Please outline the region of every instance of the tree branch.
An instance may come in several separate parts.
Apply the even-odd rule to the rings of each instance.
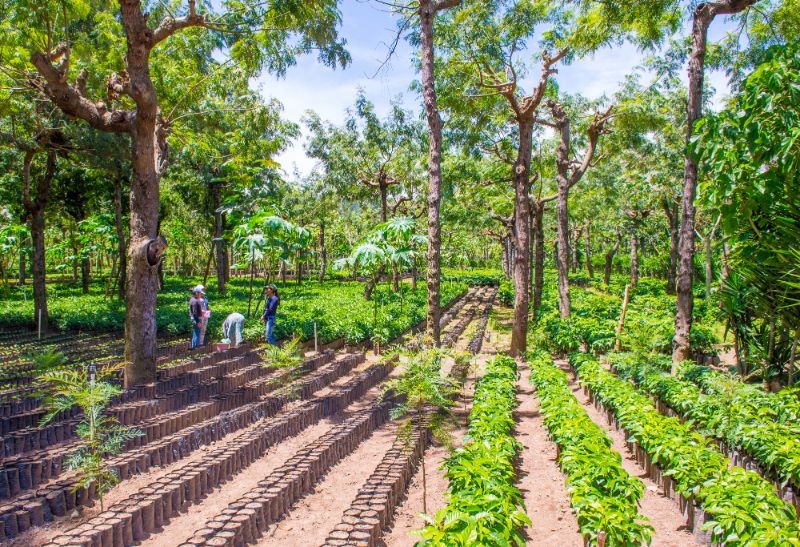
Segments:
[[[587,131],[589,139],[589,144],[583,159],[578,168],[574,170],[570,178],[569,185],[570,188],[580,181],[586,171],[590,166],[596,150],[600,135],[605,132],[605,124],[611,118],[613,109],[613,104],[602,114],[596,113],[594,118]]]
[[[84,120],[96,129],[111,132],[130,132],[133,115],[130,111],[118,110],[107,111],[105,104],[101,102],[93,103],[83,95],[81,90],[89,74],[80,74],[75,86],[71,86],[56,68],[51,63],[50,56],[41,52],[36,52],[31,57],[31,62],[37,70],[41,78],[32,80],[32,85],[47,95],[67,116]]]
[[[182,29],[197,26],[204,27],[208,24],[205,14],[197,14],[195,0],[189,0],[188,4],[189,8],[189,12],[186,16],[175,18],[171,16],[165,17],[154,31],[150,43],[150,47],[153,47],[173,34]]]

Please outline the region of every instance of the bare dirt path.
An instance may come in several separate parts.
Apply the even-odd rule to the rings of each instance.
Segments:
[[[638,477],[642,480],[646,487],[645,493],[640,503],[640,513],[648,518],[655,531],[651,547],[680,547],[701,545],[690,531],[686,530],[686,519],[681,513],[675,500],[666,497],[658,485],[650,479],[628,451],[624,433],[609,425],[606,416],[595,408],[590,402],[577,382],[574,374],[568,372],[570,379],[570,386],[575,396],[587,412],[591,419],[608,433],[612,441],[611,448],[622,455],[622,464],[624,468],[631,476]],[[561,359],[555,362],[564,370],[569,371],[567,363]]]
[[[524,446],[519,465],[519,481],[518,486],[524,495],[527,513],[533,524],[526,528],[527,544],[538,546],[580,547],[584,544],[576,519],[569,505],[569,496],[565,484],[565,478],[557,464],[555,444],[548,439],[548,431],[539,412],[539,402],[531,383],[529,370],[526,365],[520,372],[520,378],[517,383],[517,395],[520,406],[516,409],[515,414],[517,420],[516,437]]]
[[[516,438],[523,446],[518,466],[518,487],[524,495],[525,507],[532,524],[524,530],[528,545],[540,547],[580,547],[584,544],[575,517],[569,506],[569,499],[565,484],[565,478],[557,465],[555,445],[549,440],[547,430],[539,413],[539,403],[529,379],[530,371],[523,365],[517,385],[517,399],[520,404],[515,411],[516,429]],[[493,310],[487,347],[498,353],[507,351],[510,346],[511,309],[498,307]]]
[[[324,543],[332,522],[337,521],[350,506],[365,478],[374,471],[383,456],[391,447],[397,435],[397,422],[390,422],[378,430],[360,445],[357,450],[342,460],[330,470],[325,479],[315,488],[313,492],[300,500],[286,518],[268,531],[256,545],[262,546],[300,547],[315,546]]]

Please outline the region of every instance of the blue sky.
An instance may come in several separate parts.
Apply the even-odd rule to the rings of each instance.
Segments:
[[[284,79],[277,80],[271,75],[263,75],[253,83],[265,97],[275,97],[284,104],[284,118],[299,123],[306,110],[314,110],[324,119],[339,123],[343,120],[345,109],[353,104],[358,87],[363,88],[380,113],[387,112],[391,99],[402,95],[405,104],[412,108],[419,99],[407,89],[416,76],[412,61],[415,51],[402,40],[388,66],[375,75],[387,55],[388,45],[395,36],[395,18],[380,3],[370,0],[343,0],[341,4],[343,18],[340,34],[347,39],[353,62],[345,69],[336,71],[322,66],[311,56],[301,58],[296,66],[291,68]],[[593,56],[560,68],[557,78],[561,88],[570,93],[581,93],[591,98],[613,93],[624,79],[642,60],[642,54],[630,45],[600,51]],[[314,161],[306,157],[303,147],[304,135],[277,159],[289,175],[295,172],[306,174],[314,168]],[[727,91],[725,75],[711,72],[708,79],[717,91],[717,103]],[[716,22],[710,33],[711,39],[721,36],[729,26],[724,22]]]

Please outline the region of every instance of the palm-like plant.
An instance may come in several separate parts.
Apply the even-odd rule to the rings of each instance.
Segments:
[[[107,464],[106,458],[120,453],[127,441],[143,434],[140,430],[122,425],[115,418],[104,413],[112,398],[120,394],[122,389],[109,381],[122,365],[105,367],[99,371],[93,364],[86,367],[45,372],[38,377],[47,393],[43,402],[47,411],[41,424],[47,424],[60,414],[76,406],[80,408],[84,419],[77,425],[76,432],[83,444],[80,449],[66,458],[66,468],[79,470],[79,480],[74,489],[96,487],[103,511],[103,495],[119,481],[117,472]]]
[[[265,350],[266,360],[262,362],[262,366],[270,368],[288,368],[296,366],[303,362],[303,357],[300,351],[300,337],[296,336],[284,343],[283,347],[268,345]]]
[[[442,376],[441,365],[444,358],[450,354],[448,350],[436,347],[408,355],[408,362],[401,376],[387,382],[383,392],[393,392],[402,402],[391,410],[392,419],[405,418],[399,433],[409,441],[414,431],[423,439],[427,430],[443,444],[449,447],[452,443],[450,436],[451,410],[454,396],[458,391],[458,387],[452,379]],[[427,513],[427,486],[425,460],[424,455],[421,459],[422,469],[423,501],[423,511]]]

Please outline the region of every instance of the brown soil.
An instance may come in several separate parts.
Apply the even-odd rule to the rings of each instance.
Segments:
[[[640,503],[640,514],[648,518],[655,531],[651,547],[679,547],[699,545],[692,533],[685,528],[686,519],[681,513],[676,501],[666,497],[658,485],[648,478],[633,456],[628,452],[624,433],[608,425],[606,416],[600,412],[591,404],[572,374],[570,372],[570,386],[575,396],[585,409],[594,422],[607,431],[612,441],[611,448],[622,455],[622,464],[625,470],[632,476],[641,478],[646,487],[645,493]],[[557,360],[557,364],[567,371],[568,365],[562,360]]]
[[[527,544],[537,546],[582,547],[583,542],[576,519],[569,505],[569,496],[565,484],[565,477],[559,469],[556,459],[556,446],[549,440],[547,430],[539,411],[539,403],[530,380],[530,371],[525,367],[521,372],[521,376],[517,383],[517,391],[520,404],[515,413],[517,420],[517,440],[524,445],[519,464],[520,478],[518,486],[524,495],[527,513],[533,524],[526,529],[528,539]]]
[[[178,545],[190,537],[210,519],[218,514],[230,504],[254,488],[258,482],[282,465],[304,446],[316,440],[356,412],[365,408],[376,400],[383,390],[380,385],[368,391],[364,396],[336,415],[326,418],[307,428],[299,434],[284,441],[271,448],[266,454],[235,476],[218,490],[209,495],[199,504],[191,506],[188,511],[175,518],[159,533],[152,536],[141,544],[145,547],[160,547],[164,545]],[[334,385],[346,384],[359,369],[338,380]],[[325,388],[317,394],[327,393],[332,388]]]
[[[319,483],[312,493],[300,500],[285,519],[269,530],[257,545],[263,546],[302,547],[323,544],[333,522],[337,522],[349,507],[367,477],[371,475],[396,438],[396,423],[389,423],[377,431],[360,445],[356,450],[332,468],[323,481]]]

